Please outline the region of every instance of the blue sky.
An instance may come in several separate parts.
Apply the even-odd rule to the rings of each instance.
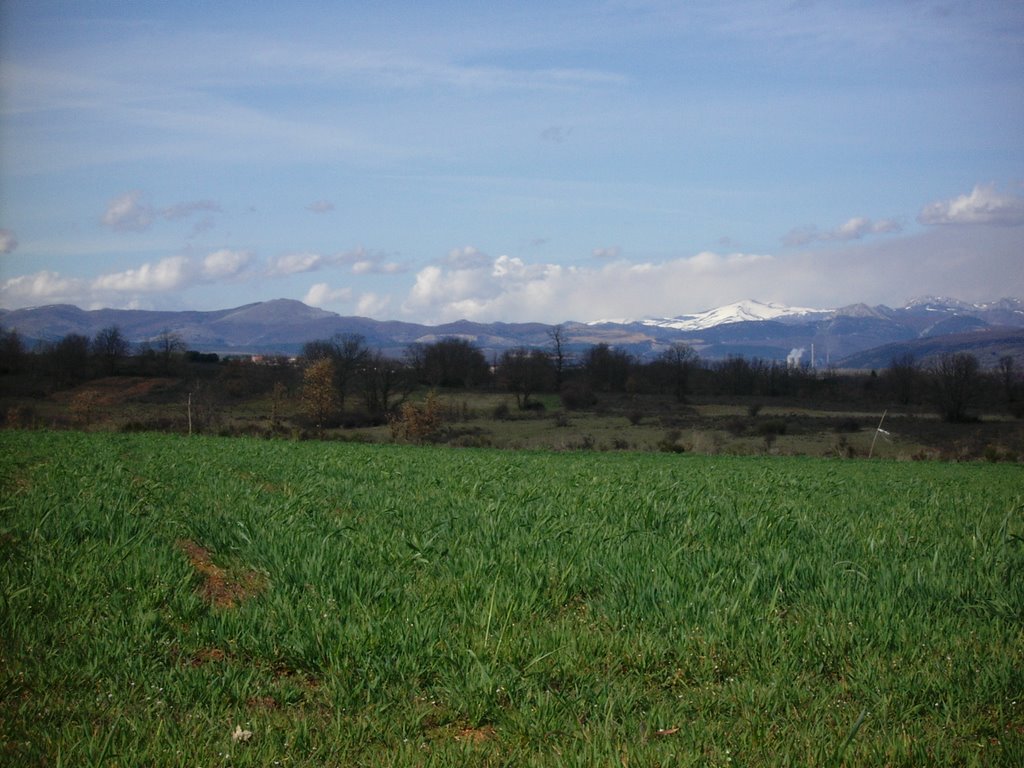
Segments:
[[[1018,2],[522,2],[518,3],[138,2],[2,0],[0,15],[0,308],[70,303],[89,308],[216,309],[285,296],[348,315],[435,323],[457,319],[552,322],[690,313],[745,298],[826,309],[856,302],[897,304],[926,293],[978,301],[1024,295],[1024,10]]]

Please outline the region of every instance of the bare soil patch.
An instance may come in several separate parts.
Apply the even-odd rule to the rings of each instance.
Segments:
[[[216,608],[229,609],[258,594],[265,588],[265,578],[259,572],[249,569],[226,569],[214,563],[210,552],[195,541],[189,540],[178,541],[178,546],[188,558],[191,565],[203,577],[199,592],[204,601]]]

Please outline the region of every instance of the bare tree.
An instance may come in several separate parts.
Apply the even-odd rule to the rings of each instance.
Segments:
[[[415,385],[407,367],[400,361],[386,356],[379,351],[370,355],[366,361],[360,376],[363,387],[364,402],[368,411],[374,415],[386,415],[409,395]]]
[[[104,373],[109,376],[114,375],[119,362],[129,355],[130,347],[129,343],[120,330],[118,326],[115,325],[99,330],[93,338],[91,347],[93,355],[99,363]]]
[[[698,363],[699,359],[695,350],[687,344],[680,342],[675,342],[661,354],[660,359],[668,368],[671,378],[674,394],[678,402],[685,403],[689,394],[691,373]]]
[[[171,373],[172,365],[177,357],[185,351],[185,343],[179,334],[165,328],[159,334],[142,345],[142,353],[145,358],[149,358],[156,361],[156,365],[160,373],[167,375]]]
[[[1015,368],[1015,361],[1013,357],[1009,355],[1004,355],[999,358],[996,371],[1001,388],[1003,392],[1003,396],[1007,404],[1011,404],[1015,401],[1017,378]]]
[[[549,356],[542,350],[535,349],[531,350],[521,347],[505,351],[502,355],[498,367],[498,376],[507,389],[515,395],[518,408],[522,410],[529,408],[531,396],[535,393],[549,388],[555,379],[555,369]]]
[[[978,358],[969,353],[943,354],[933,365],[935,403],[944,420],[948,422],[961,422],[969,420],[967,412],[977,396],[980,382]]]
[[[915,398],[921,377],[920,367],[912,354],[907,353],[901,356],[893,358],[884,374],[887,385],[899,404],[907,405]]]
[[[566,361],[565,336],[564,328],[560,323],[548,331],[548,336],[551,341],[551,357],[554,367],[556,388],[560,389],[563,381],[563,373]]]

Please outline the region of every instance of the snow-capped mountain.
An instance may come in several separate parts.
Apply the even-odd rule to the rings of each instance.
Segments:
[[[805,320],[831,315],[832,310],[785,306],[770,302],[766,303],[755,300],[743,300],[737,302],[698,313],[667,318],[649,318],[638,320],[595,321],[587,324],[596,325],[613,323],[618,324],[633,324],[686,331],[695,331],[704,330],[731,323],[797,318]]]
[[[733,357],[778,361],[802,359],[812,364],[878,368],[904,353],[924,358],[941,350],[971,349],[984,367],[993,367],[1002,356],[1011,355],[1024,367],[1024,300],[1013,298],[975,304],[948,298],[927,297],[898,308],[854,304],[829,311],[746,300],[698,313],[666,318],[562,324],[564,350],[570,359],[580,359],[593,344],[607,344],[642,359],[656,358],[672,343],[686,343],[707,361]],[[550,349],[553,326],[537,323],[485,323],[461,321],[434,326],[342,316],[291,300],[275,300],[228,309],[211,311],[155,312],[139,310],[85,310],[63,305],[7,311],[0,308],[0,328],[17,331],[28,348],[49,344],[72,333],[91,337],[101,330],[116,325],[130,343],[145,343],[167,330],[177,334],[190,349],[228,354],[263,353],[297,354],[305,342],[341,333],[361,335],[369,347],[395,357],[404,356],[410,346],[452,336],[472,341],[491,359],[514,347]],[[874,349],[873,357],[860,354]]]

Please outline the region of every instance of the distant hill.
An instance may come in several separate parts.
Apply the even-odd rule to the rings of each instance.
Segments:
[[[692,345],[704,359],[715,360],[739,355],[779,361],[789,360],[820,367],[881,368],[894,357],[909,352],[922,361],[944,352],[971,350],[987,367],[1005,353],[1024,361],[1024,302],[1016,298],[972,305],[955,299],[929,297],[912,301],[902,308],[856,304],[833,310],[793,308],[747,300],[697,314],[667,318],[563,323],[561,327],[565,347],[571,355],[602,342],[649,360],[677,341]],[[17,330],[29,344],[52,342],[74,332],[90,337],[103,328],[117,326],[131,343],[145,343],[168,331],[178,334],[190,349],[223,354],[297,354],[305,342],[338,334],[360,334],[371,347],[397,357],[410,345],[454,336],[467,339],[492,356],[515,346],[549,347],[553,326],[540,323],[481,323],[464,320],[435,326],[343,316],[287,298],[213,311],[84,310],[66,304],[0,312],[0,327]]]

